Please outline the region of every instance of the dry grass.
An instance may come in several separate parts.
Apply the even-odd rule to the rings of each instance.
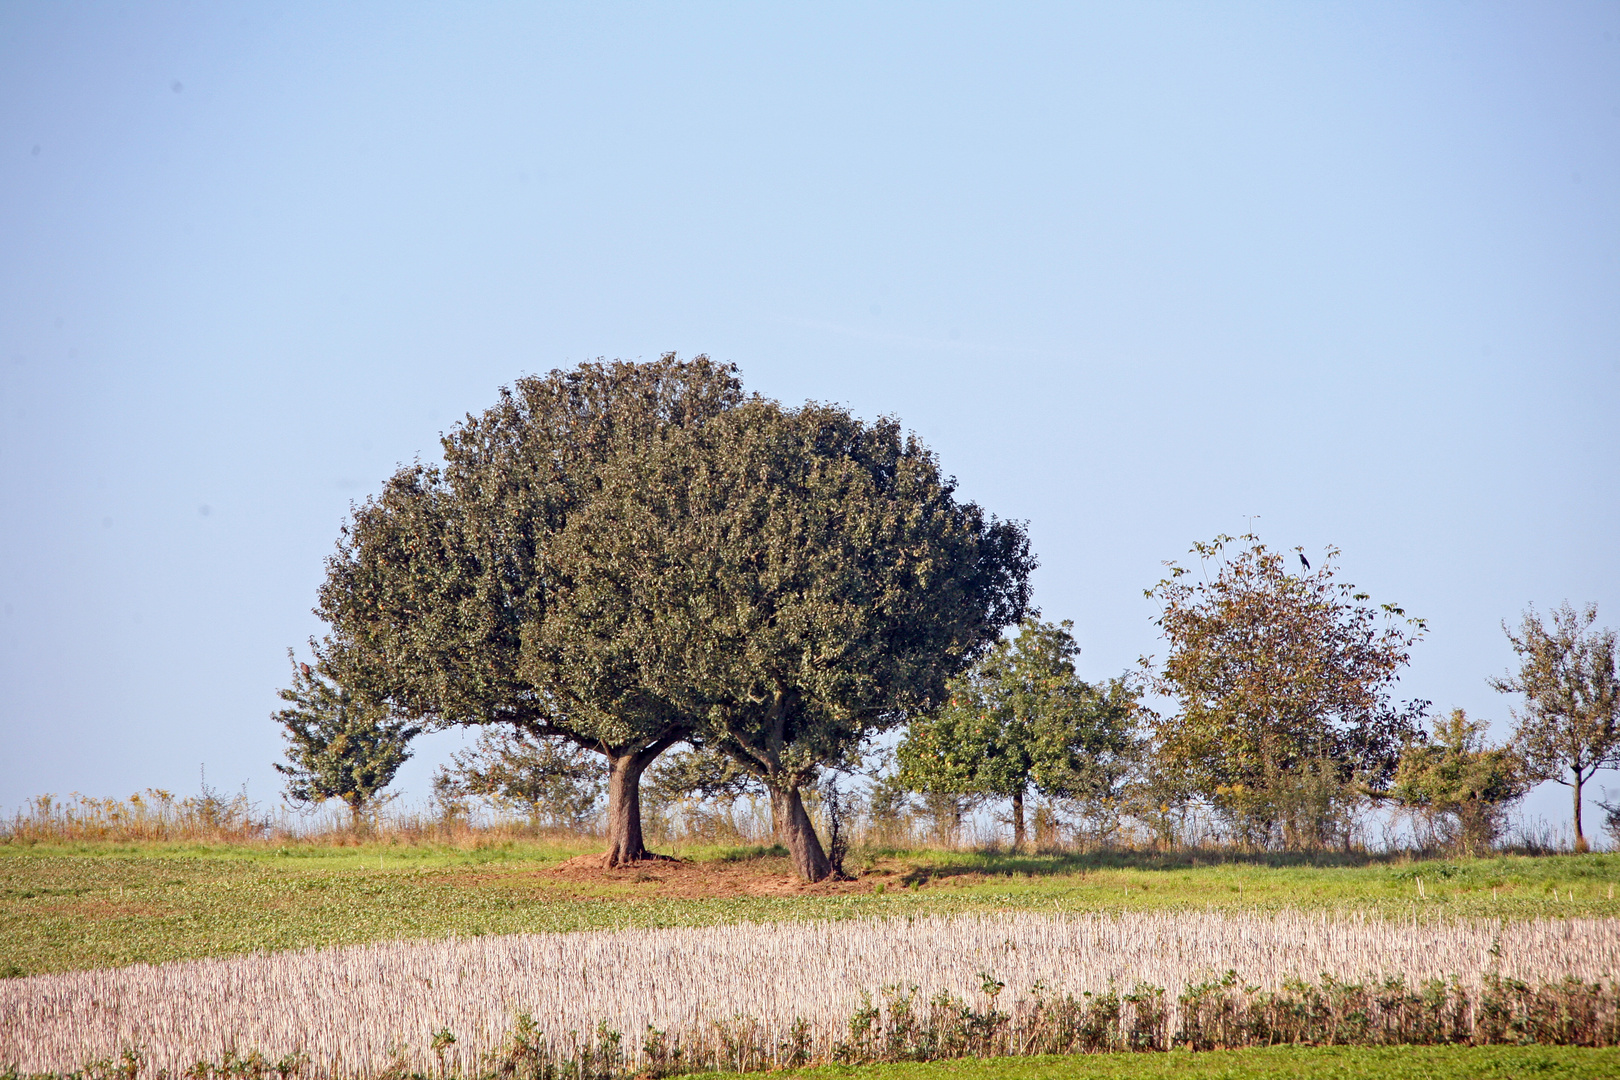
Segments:
[[[346,810],[331,805],[312,811],[294,811],[283,805],[270,813],[242,793],[229,796],[205,786],[200,795],[181,797],[161,789],[148,789],[124,799],[95,797],[74,793],[64,797],[49,794],[33,798],[8,821],[0,819],[0,844],[20,846],[86,843],[196,843],[237,846],[247,850],[281,847],[354,847],[379,843],[474,848],[518,841],[547,841],[569,847],[600,845],[602,837],[593,831],[542,827],[498,814],[446,816],[389,810],[366,816],[357,828]]]
[[[143,1075],[256,1052],[271,1061],[301,1054],[313,1075],[374,1075],[393,1069],[473,1075],[526,1062],[596,1060],[599,1066],[672,1071],[702,1063],[750,1067],[831,1059],[860,1060],[1195,1042],[1333,1041],[1370,1012],[1384,1033],[1427,1042],[1525,1037],[1522,1015],[1540,1008],[1534,987],[1570,979],[1610,985],[1620,970],[1620,922],[1605,920],[1391,922],[1355,917],[1285,913],[1269,917],[1185,913],[1046,917],[1029,914],[513,936],[365,946],[31,977],[0,982],[0,1063],[29,1072],[64,1071],[138,1047]],[[1580,1033],[1528,1032],[1547,1041],[1600,1042],[1615,1034],[1615,994],[1566,989],[1548,1008],[1563,1016],[1577,998],[1591,1007]]]

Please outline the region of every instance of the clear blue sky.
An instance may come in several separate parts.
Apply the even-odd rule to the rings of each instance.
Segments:
[[[897,415],[936,449],[969,498],[1029,524],[1041,559],[1036,598],[1048,617],[1075,619],[1085,675],[1114,674],[1158,646],[1144,590],[1196,540],[1253,526],[1275,547],[1339,545],[1347,579],[1430,620],[1401,691],[1502,722],[1508,705],[1484,683],[1513,660],[1499,626],[1529,603],[1599,601],[1603,624],[1620,626],[1620,4],[947,5],[10,4],[0,13],[0,808],[44,792],[122,795],[152,785],[192,793],[202,761],[212,784],[275,802],[280,738],[270,719],[288,648],[321,631],[309,608],[348,507],[516,376],[593,358],[705,353],[740,364],[750,390]],[[403,781],[415,797],[448,742],[426,739]],[[1531,810],[1566,821],[1561,790],[1535,796]]]

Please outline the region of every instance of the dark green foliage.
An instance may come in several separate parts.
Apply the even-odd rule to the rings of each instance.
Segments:
[[[671,354],[652,364],[585,364],[571,371],[521,379],[481,416],[469,416],[443,439],[444,468],[413,466],[396,473],[380,495],[357,508],[329,565],[318,611],[338,630],[335,653],[341,664],[382,682],[379,691],[404,711],[434,724],[506,723],[532,731],[555,728],[569,738],[607,744],[635,742],[639,731],[662,730],[668,709],[647,699],[632,656],[615,650],[614,613],[600,604],[602,587],[578,562],[579,531],[590,532],[593,503],[636,456],[700,426],[742,398],[734,368],[699,358],[683,363]]]
[[[293,661],[293,684],[277,693],[290,706],[274,714],[287,743],[288,764],[275,763],[275,768],[287,777],[287,797],[296,802],[317,804],[336,797],[348,806],[355,825],[410,756],[408,745],[421,729],[389,714],[387,707],[360,699],[347,688],[309,665]]]
[[[396,713],[429,724],[505,724],[532,734],[561,736],[609,757],[610,861],[642,857],[637,786],[642,770],[672,743],[694,737],[737,758],[770,789],[780,825],[812,878],[827,870],[797,792],[823,763],[844,758],[860,740],[939,700],[945,682],[1024,610],[1031,559],[1024,531],[960,502],[930,453],[889,419],[868,425],[829,405],[791,409],[743,396],[733,368],[670,355],[653,364],[594,364],[519,381],[483,416],[470,416],[444,439],[444,467],[407,467],[352,516],[322,590],[319,612],[333,626],[333,662],[347,683],[388,702]]]
[[[1024,799],[1031,790],[1052,799],[1105,800],[1116,798],[1135,751],[1135,694],[1121,679],[1100,687],[1078,678],[1073,663],[1080,650],[1070,634],[1072,623],[1051,624],[1028,618],[1015,639],[999,641],[970,671],[950,682],[946,703],[912,723],[897,751],[902,782],[921,792],[1006,798],[1013,801],[1014,847],[1025,848]]]
[[[592,525],[570,533],[572,564],[580,568],[574,602],[609,615],[589,625],[606,636],[579,642],[580,655],[632,656],[649,694],[702,719],[701,743],[731,756],[770,790],[777,829],[806,878],[822,878],[830,869],[802,806],[800,788],[828,763],[843,763],[862,740],[941,700],[946,682],[1024,611],[1033,561],[1022,528],[989,518],[973,503],[959,503],[931,453],[889,418],[867,425],[837,407],[813,404],[790,410],[770,401],[749,400],[717,417],[690,438],[666,439],[609,473],[587,513]]]
[[[683,363],[671,353],[652,364],[596,363],[519,380],[482,416],[469,416],[443,439],[444,468],[413,466],[396,473],[380,495],[357,508],[329,565],[318,611],[333,627],[333,660],[339,670],[403,714],[430,725],[497,724],[537,736],[559,736],[609,758],[609,857],[614,863],[643,857],[638,788],[641,771],[667,747],[690,734],[696,719],[660,693],[656,661],[629,628],[646,626],[645,576],[664,572],[643,545],[612,566],[591,559],[595,532],[617,530],[611,504],[625,486],[657,480],[639,465],[648,455],[685,459],[693,437],[743,397],[734,368],[700,357]]]
[[[709,738],[759,777],[771,791],[779,834],[792,850],[801,873],[814,881],[831,870],[800,805],[800,788],[825,764],[842,762],[863,740],[943,700],[945,683],[1024,611],[1033,561],[1022,528],[987,517],[974,503],[959,503],[931,453],[889,418],[867,425],[838,408],[812,404],[793,411],[760,402],[732,413],[717,428],[711,463],[696,487],[706,504],[688,520],[699,530],[687,538],[698,571],[688,585],[692,616],[710,620],[709,640],[688,652],[686,666],[705,713]]]

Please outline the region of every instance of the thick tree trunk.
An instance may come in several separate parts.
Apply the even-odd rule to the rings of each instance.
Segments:
[[[639,782],[643,771],[657,755],[643,751],[610,756],[609,799],[607,815],[608,847],[605,858],[607,866],[620,866],[652,857],[644,846],[639,795]]]
[[[1575,841],[1575,852],[1584,853],[1590,849],[1583,832],[1582,821],[1583,783],[1580,768],[1575,766],[1572,770],[1573,776],[1573,801]]]
[[[804,880],[812,882],[823,880],[832,873],[832,868],[804,807],[798,785],[784,790],[770,788],[774,828],[777,836],[787,846],[796,870]]]
[[[1024,792],[1020,790],[1012,796],[1012,820],[1014,832],[1013,848],[1015,852],[1024,852],[1026,844],[1025,805]]]

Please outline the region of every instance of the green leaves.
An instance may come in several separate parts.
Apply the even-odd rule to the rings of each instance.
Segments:
[[[1523,694],[1524,707],[1515,711],[1515,737],[1534,777],[1568,783],[1561,774],[1570,769],[1588,776],[1599,767],[1620,763],[1620,730],[1616,713],[1620,692],[1616,671],[1616,631],[1592,629],[1598,611],[1594,603],[1577,612],[1566,601],[1545,622],[1532,607],[1525,612],[1518,635],[1504,629],[1521,661],[1517,675],[1491,680],[1491,685],[1501,692]]]
[[[1028,618],[1014,640],[1001,640],[968,672],[951,682],[944,705],[913,722],[898,749],[901,780],[916,791],[1019,798],[1032,789],[1050,798],[1106,798],[1115,794],[1135,749],[1135,693],[1120,680],[1101,687],[1083,682],[1075,673],[1073,659],[1080,652],[1071,635],[1072,623],[1051,624]]]
[[[439,770],[434,779],[434,793],[443,803],[471,795],[526,814],[533,825],[584,830],[599,813],[608,775],[600,757],[560,738],[533,737],[517,732],[485,729],[473,749],[452,754],[453,767]]]
[[[1446,846],[1457,846],[1470,855],[1488,850],[1505,823],[1506,807],[1529,789],[1522,762],[1510,748],[1488,746],[1483,738],[1489,724],[1470,720],[1460,707],[1435,723],[1434,737],[1426,742],[1414,740],[1403,751],[1389,794],[1415,814],[1431,835],[1423,838]]]
[[[469,418],[445,439],[445,467],[401,469],[378,498],[359,507],[329,568],[319,611],[333,625],[332,661],[346,679],[425,725],[505,723],[533,735],[559,735],[618,759],[694,738],[729,753],[779,793],[792,792],[824,762],[842,759],[861,739],[939,701],[947,680],[1024,612],[1033,560],[1024,530],[958,500],[931,453],[890,417],[864,424],[839,407],[811,403],[796,409],[743,395],[734,368],[670,355],[653,364],[593,364],[520,381],[483,415]]]
[[[1551,780],[1573,787],[1576,850],[1585,850],[1586,844],[1582,824],[1582,786],[1599,768],[1620,766],[1620,725],[1617,721],[1620,685],[1616,672],[1616,631],[1593,629],[1598,609],[1591,603],[1578,613],[1565,601],[1545,623],[1532,606],[1524,614],[1518,635],[1503,627],[1521,661],[1517,675],[1489,680],[1497,691],[1523,694],[1524,709],[1515,711],[1514,743],[1534,780]]]
[[[583,551],[581,533],[614,527],[611,490],[638,461],[738,404],[743,394],[732,366],[668,355],[651,364],[597,363],[520,380],[486,413],[470,417],[445,437],[443,470],[414,465],[395,474],[380,496],[357,508],[329,568],[318,611],[333,627],[333,662],[400,712],[430,725],[505,724],[532,734],[560,734],[584,745],[622,748],[649,745],[691,726],[692,720],[649,692],[637,652],[623,647],[623,624],[634,608],[618,581]],[[623,567],[637,566],[637,553],[627,553]]]
[[[274,768],[288,777],[287,794],[292,801],[317,803],[336,797],[348,805],[356,821],[392,780],[399,767],[409,758],[408,744],[421,729],[390,716],[384,707],[358,699],[351,691],[312,666],[294,661],[292,686],[277,692],[291,706],[274,714],[287,742],[288,765],[277,763]]]
[[[1026,606],[1032,558],[1022,528],[990,518],[972,503],[959,503],[932,454],[888,417],[867,425],[836,406],[813,404],[790,410],[768,401],[740,405],[705,431],[703,449],[693,468],[686,511],[665,521],[685,577],[673,605],[677,620],[696,630],[683,644],[672,682],[704,711],[713,738],[773,784],[795,784],[823,761],[839,757],[859,740],[941,700],[946,682]]]

